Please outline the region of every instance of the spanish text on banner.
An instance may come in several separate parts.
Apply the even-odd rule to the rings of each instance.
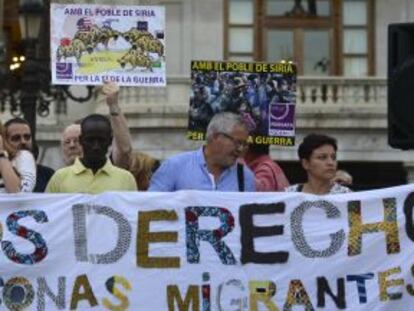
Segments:
[[[297,193],[232,193],[185,191],[170,193],[106,193],[99,195],[48,195],[42,194],[0,195],[1,253],[0,260],[1,308],[5,310],[187,310],[345,310],[408,311],[414,308],[414,261],[413,257],[414,231],[413,211],[414,203],[414,185],[393,188],[367,192],[320,196]]]

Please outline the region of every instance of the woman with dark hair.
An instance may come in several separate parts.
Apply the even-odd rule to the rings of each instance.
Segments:
[[[297,184],[286,188],[285,191],[290,192],[301,192],[315,194],[319,195],[344,193],[351,192],[349,188],[339,185],[333,181],[337,170],[337,159],[336,161],[337,144],[335,138],[320,134],[310,134],[305,137],[299,146],[298,153],[301,164],[307,174],[307,181],[303,184]]]

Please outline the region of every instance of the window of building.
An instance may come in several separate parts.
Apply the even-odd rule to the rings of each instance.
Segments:
[[[373,32],[374,18],[374,0],[243,0],[225,0],[225,59],[247,61],[270,61],[291,60],[297,63],[299,74],[317,76],[337,75],[356,76],[374,75],[374,36]]]
[[[235,1],[231,0],[226,2],[225,2],[228,14],[228,21],[229,27],[227,27],[227,33],[226,48],[228,55],[232,60],[247,61],[253,60],[253,55],[255,47],[254,40],[255,36],[254,31],[255,24],[254,20],[255,16],[255,0],[241,0]]]

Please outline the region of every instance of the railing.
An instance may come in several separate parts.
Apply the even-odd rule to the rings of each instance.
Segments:
[[[319,77],[299,76],[297,84],[297,105],[329,105],[336,106],[373,105],[385,105],[387,94],[387,79],[375,77],[365,78],[323,77]],[[135,107],[142,112],[143,106],[151,110],[147,112],[167,112],[170,110],[178,112],[181,108],[187,110],[189,98],[190,81],[187,77],[176,76],[167,78],[167,88],[124,88],[121,95],[126,106]]]
[[[333,77],[319,78],[321,77],[307,77],[303,76],[298,78],[297,89],[297,103],[301,105],[310,105],[314,104],[331,105],[385,105],[387,98],[387,80],[383,78],[371,77],[373,78],[355,78]]]

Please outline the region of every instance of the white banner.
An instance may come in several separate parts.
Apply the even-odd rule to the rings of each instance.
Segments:
[[[269,310],[412,310],[414,306],[414,223],[413,218],[414,184],[381,190],[320,197],[298,193],[229,193],[186,191],[171,193],[107,193],[99,195],[72,195],[24,194],[0,196],[0,236],[1,242],[0,271],[1,309],[8,310]]]
[[[51,3],[51,53],[52,83],[57,84],[101,85],[105,81],[115,82],[119,85],[134,86],[166,86],[165,35],[165,10],[163,6],[135,6],[90,4],[63,4]]]

